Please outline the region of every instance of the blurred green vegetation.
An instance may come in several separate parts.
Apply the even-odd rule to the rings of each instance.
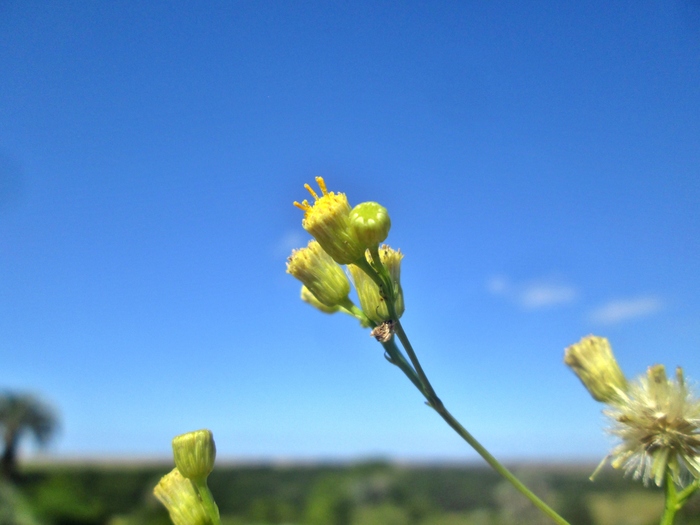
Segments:
[[[550,523],[529,502],[486,467],[403,465],[381,462],[367,462],[358,464],[284,465],[253,465],[217,466],[208,481],[220,509],[224,525],[306,524],[319,525],[534,525]],[[106,466],[61,464],[24,467],[14,485],[0,483],[0,525],[166,525],[170,523],[165,511],[151,494],[159,478],[171,469],[171,465],[118,465]],[[622,477],[619,472],[603,471],[594,483],[589,481],[590,468],[577,466],[515,468],[516,473],[544,499],[574,525],[650,525],[658,522],[663,504],[663,493]],[[700,499],[697,495],[686,507],[677,520],[677,525],[700,525]]]

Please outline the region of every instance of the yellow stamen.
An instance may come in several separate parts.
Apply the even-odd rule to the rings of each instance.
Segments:
[[[312,207],[307,203],[309,202],[305,200],[301,203],[299,203],[295,201],[294,200],[293,205],[304,211],[309,211]]]
[[[319,198],[317,194],[314,191],[309,184],[305,184],[304,186],[314,198],[316,200],[320,199]]]
[[[315,178],[316,181],[322,191],[323,195],[327,195],[328,193],[325,183],[324,179],[320,176]]]

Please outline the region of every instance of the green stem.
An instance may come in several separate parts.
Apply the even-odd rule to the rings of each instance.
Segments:
[[[405,350],[413,366],[410,366],[396,346],[393,339],[384,345],[385,349],[392,359],[392,363],[398,366],[425,397],[429,404],[458,435],[463,439],[497,472],[507,480],[539,509],[552,520],[560,525],[571,525],[530,490],[525,485],[482,446],[454,417],[446,408],[437,395],[426,375],[414,350],[396,314],[394,285],[388,271],[380,262],[378,253],[371,252],[376,267],[371,266],[364,258],[355,264],[371,277],[383,292],[387,305],[390,317],[394,322],[394,329]]]
[[[378,272],[374,268],[364,257],[363,257],[356,262],[352,264],[354,264],[363,270],[375,283],[381,290],[384,288],[384,284]]]
[[[660,525],[672,525],[674,521],[676,513],[681,508],[678,504],[678,495],[674,481],[670,471],[667,470],[665,484],[665,503],[664,512],[661,520]]]
[[[697,479],[687,487],[677,494],[678,505],[682,507],[685,503],[700,487],[700,479]]]
[[[211,521],[212,525],[221,525],[219,510],[209,489],[205,478],[201,480],[191,480],[197,490],[201,499],[203,505]]]
[[[472,436],[446,408],[438,397],[424,372],[408,338],[399,322],[395,321],[395,329],[414,366],[420,382],[425,388],[419,388],[430,404],[449,426],[461,437],[496,471],[507,480],[520,492],[525,496],[538,508],[555,522],[561,525],[568,525],[570,524],[531,491],[513,474],[482,446],[478,440]],[[417,383],[412,379],[414,385]]]
[[[428,402],[451,428],[465,441],[497,472],[507,480],[520,492],[526,497],[538,508],[555,522],[561,525],[569,525],[568,522],[531,491],[513,474],[494,457],[477,439],[472,436],[446,408],[442,402],[437,396],[422,368],[418,359],[400,323],[395,323],[396,332],[414,365],[421,383],[426,385],[426,390],[423,392]]]
[[[446,422],[451,427],[497,472],[507,480],[520,492],[531,501],[534,505],[555,522],[561,525],[569,525],[569,523],[525,486],[521,481],[504,466],[493,456],[458,422],[444,406],[441,402],[436,406],[429,400],[430,404]]]
[[[373,245],[375,246],[370,246],[369,249],[371,257],[375,268],[379,268],[381,265],[381,259],[379,253],[379,249],[378,244]]]
[[[397,335],[407,353],[412,364],[417,374],[419,379],[424,386],[423,390],[430,404],[437,410],[438,406],[442,406],[442,403],[438,397],[426,375],[410,342],[399,320],[397,318],[394,323],[394,328]],[[391,303],[389,310],[392,315],[395,315],[394,307]]]
[[[665,494],[665,501],[664,512],[660,524],[663,525],[672,525],[674,521],[677,512],[683,507],[686,502],[700,487],[700,480],[696,480],[680,492],[677,491],[671,472],[667,471],[666,477]]]
[[[349,298],[345,298],[347,299],[342,303],[339,306],[344,312],[354,317],[360,321],[363,326],[372,324],[371,322],[360,308],[358,308]]]
[[[407,361],[397,346],[393,338],[388,342],[382,344],[389,357],[390,362],[400,368],[422,394],[425,395],[423,387],[415,372],[411,366]]]

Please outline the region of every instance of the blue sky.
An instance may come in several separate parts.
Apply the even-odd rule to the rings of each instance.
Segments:
[[[639,375],[650,364],[683,365],[688,376],[700,380],[700,218],[700,5],[694,0],[663,2],[403,2],[147,2],[77,3],[4,1],[0,11],[0,387],[38,392],[60,410],[63,429],[48,453],[66,456],[166,456],[173,435],[205,426],[213,430],[221,457],[252,459],[337,458],[475,459],[475,455],[424,404],[409,382],[383,359],[381,348],[350,317],[323,315],[298,300],[299,284],[285,272],[285,257],[308,240],[293,202],[307,197],[303,184],[322,174],[332,190],[346,192],[352,204],[374,199],[388,208],[393,224],[388,242],[403,251],[404,325],[445,405],[489,448],[506,459],[596,460],[608,451],[600,409],[562,362],[563,348],[590,333],[608,336],[625,373]]]

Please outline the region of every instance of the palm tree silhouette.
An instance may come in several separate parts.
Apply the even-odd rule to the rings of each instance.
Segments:
[[[30,433],[40,445],[46,444],[55,432],[58,424],[57,418],[53,409],[31,394],[21,393],[5,392],[0,394],[0,430],[4,447],[0,462],[0,475],[9,479],[14,479],[17,475],[17,453],[20,440],[25,434]]]

